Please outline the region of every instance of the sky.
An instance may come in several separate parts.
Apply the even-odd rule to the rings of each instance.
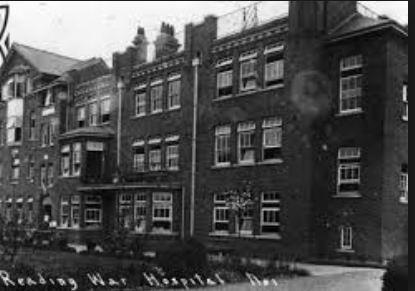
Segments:
[[[103,1],[98,2],[90,1],[67,1],[63,2],[55,1],[0,1],[0,4],[10,4],[10,16],[8,30],[13,41],[80,59],[87,59],[93,57],[101,57],[110,64],[113,52],[124,51],[134,38],[138,25],[143,26],[150,41],[154,40],[160,28],[161,22],[164,21],[174,25],[180,37],[186,23],[200,23],[206,15],[212,14],[218,16],[223,15],[259,1],[176,1],[172,2],[162,1],[113,1],[109,2]],[[365,5],[379,14],[385,14],[404,24],[408,23],[408,1],[360,1]],[[280,1],[277,14],[286,12],[286,1]]]

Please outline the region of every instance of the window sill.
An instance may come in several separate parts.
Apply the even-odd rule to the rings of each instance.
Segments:
[[[232,168],[232,166],[229,162],[229,164],[224,164],[220,165],[220,164],[212,166],[211,169],[227,169]]]
[[[259,165],[270,165],[281,164],[285,162],[281,159],[276,159],[274,160],[264,161],[256,163]]]
[[[404,116],[402,118],[403,123],[404,122],[408,122],[409,118]]]
[[[363,114],[365,112],[362,110],[352,110],[354,111],[342,112],[338,113],[334,116],[339,117],[343,117],[357,115]]]
[[[343,199],[343,198],[345,199],[362,198],[362,195],[358,192],[350,192],[348,193],[337,193],[337,194],[332,196],[332,198]]]
[[[408,203],[408,199],[402,198],[400,198],[399,201],[401,204],[408,205],[409,201]]]
[[[213,98],[213,102],[218,102],[230,99],[235,98],[252,95],[254,94],[267,92],[284,88],[284,84],[279,84],[281,85],[277,85],[260,89],[258,89],[242,92],[235,94],[218,97],[214,99]]]
[[[150,112],[148,115],[149,116],[159,115],[163,113],[163,111],[161,110],[159,111]]]
[[[231,166],[236,168],[240,167],[249,167],[256,166],[256,163],[254,162],[240,162]]]
[[[208,234],[211,237],[215,237],[234,238],[244,238],[260,240],[281,240],[281,236],[279,235],[258,235],[248,234],[226,233],[216,232],[212,232]]]
[[[276,165],[284,163],[285,162],[281,159],[275,159],[277,160],[261,161],[262,162],[244,163],[231,164],[221,165],[215,165],[210,168],[216,170],[221,169],[239,168],[248,167],[263,166],[272,165]]]
[[[181,106],[177,106],[173,107],[169,108],[168,107],[167,112],[171,112],[178,111],[181,109]]]
[[[354,254],[355,252],[355,250],[351,249],[338,249],[335,251],[339,253]]]
[[[135,115],[130,118],[131,119],[138,119],[143,118],[147,116],[146,114],[141,114],[139,115]]]
[[[9,143],[6,145],[10,147],[17,146],[22,146],[22,142],[14,142],[13,143]]]

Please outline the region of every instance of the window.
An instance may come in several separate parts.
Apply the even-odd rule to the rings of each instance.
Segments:
[[[404,121],[408,121],[409,117],[409,113],[408,96],[408,85],[406,84],[404,84],[403,87],[402,97],[403,101],[403,113],[402,118]]]
[[[166,169],[171,171],[178,170],[179,168],[179,148],[178,144],[168,144],[166,148]]]
[[[86,127],[85,126],[85,122],[86,116],[85,107],[78,107],[77,110],[77,124],[78,128]]]
[[[28,179],[32,182],[34,181],[35,175],[35,168],[34,170],[35,165],[35,161],[34,156],[31,155],[29,158],[28,167]]]
[[[360,168],[361,148],[340,148],[338,154],[338,185],[337,189],[338,195],[356,194],[359,190],[360,180]]]
[[[72,175],[75,176],[80,176],[81,172],[81,154],[82,156],[81,149],[81,143],[77,143],[73,144],[72,162],[73,164]]]
[[[40,180],[42,187],[49,185],[47,183],[47,169],[46,165],[41,165],[40,172]]]
[[[75,195],[71,196],[71,227],[74,228],[79,228],[80,224],[80,196],[78,195]]]
[[[231,127],[229,126],[218,126],[215,130],[215,165],[221,166],[222,165],[230,165],[230,143]]]
[[[32,111],[29,116],[29,139],[32,140],[36,139],[36,118],[35,113],[36,112]]]
[[[6,220],[7,222],[11,222],[12,220],[12,202],[11,198],[8,198],[6,202],[6,212],[5,217],[6,215]]]
[[[156,85],[151,88],[150,102],[151,108],[151,113],[157,113],[162,112],[162,98],[163,86],[161,85]]]
[[[281,159],[282,137],[282,119],[277,117],[272,117],[274,118],[269,118],[264,120],[262,125],[263,131],[263,161],[273,161]]]
[[[363,111],[362,110],[362,57],[363,56],[359,55],[342,59],[340,67],[341,71],[340,86],[340,113],[350,113]]]
[[[278,193],[262,193],[261,210],[261,234],[266,235],[280,235],[280,197]]]
[[[18,150],[12,150],[11,155],[11,180],[14,181],[18,180],[20,177],[20,161],[19,154]]]
[[[48,166],[47,173],[47,186],[49,186],[49,187],[53,185],[54,175],[54,173],[53,164],[49,164]]]
[[[149,167],[150,171],[160,171],[161,169],[161,148],[160,144],[152,144],[149,153]]]
[[[119,206],[118,210],[119,210],[118,216],[119,222],[119,227],[122,228],[127,229],[131,229],[132,225],[132,209],[133,211],[132,198],[133,200],[132,194],[121,194],[117,197],[119,197]]]
[[[41,137],[42,147],[47,147],[45,146],[53,145],[53,141],[52,143],[53,137],[52,138],[53,133],[52,124],[46,123],[41,125]]]
[[[170,79],[168,83],[168,109],[170,110],[180,108],[180,100],[181,84],[181,80],[179,79]],[[174,78],[180,78],[180,76],[178,76]]]
[[[7,108],[7,144],[13,144],[22,142],[22,137],[23,115],[23,99],[13,99],[8,101]]]
[[[108,123],[110,120],[110,115],[111,99],[109,98],[105,98],[107,99],[101,99],[101,104],[100,102],[101,108],[101,122],[104,123]]]
[[[284,46],[280,43],[270,45],[266,47],[264,52],[266,61],[265,66],[265,87],[271,87],[283,84],[284,72],[284,67],[283,52]]]
[[[353,250],[352,249],[353,247],[352,242],[353,238],[352,227],[348,226],[341,226],[340,229],[340,250],[347,251]]]
[[[48,107],[53,105],[54,103],[54,96],[53,92],[51,88],[47,89],[46,91],[44,96],[43,94],[44,98],[43,103],[44,107]]]
[[[89,125],[92,126],[96,126],[98,122],[98,106],[96,102],[95,102],[88,105],[89,109]]]
[[[254,90],[257,88],[258,75],[257,74],[257,58],[256,60],[257,54],[255,53],[246,53],[241,56],[240,61],[240,88],[241,92],[247,91]]]
[[[173,200],[172,193],[165,193],[157,192],[153,194],[153,219],[152,232],[157,233],[172,233],[173,211]]]
[[[239,163],[255,163],[255,122],[248,122],[246,123],[242,123],[238,125],[238,159]]]
[[[60,226],[65,228],[69,227],[70,215],[70,206],[69,197],[67,196],[63,196],[61,197],[60,214]]]
[[[136,141],[133,145],[133,168],[135,172],[144,172],[145,170],[145,154],[144,141]]]
[[[34,215],[33,210],[34,212],[33,205],[33,199],[31,196],[29,199],[28,197],[27,204],[27,221],[30,225],[31,224],[34,222]]]
[[[142,233],[146,232],[146,226],[147,206],[147,197],[146,193],[137,193],[136,195],[135,193],[134,212],[134,220],[135,224],[134,227],[134,231],[138,233]]]
[[[239,228],[239,233],[243,235],[252,235],[253,233],[253,224],[254,210],[253,203],[248,203],[250,204],[247,204],[244,210],[241,215],[239,223],[236,228]],[[238,229],[237,230],[238,233]]]
[[[229,232],[229,217],[230,212],[229,208],[226,204],[226,200],[224,195],[219,194],[215,194],[214,196],[213,227],[213,232],[218,233],[223,233],[228,234]]]
[[[407,164],[403,164],[401,167],[400,180],[399,191],[400,189],[400,202],[403,203],[408,203],[408,192],[409,188],[408,171],[408,166]]]
[[[0,146],[3,146],[5,142],[5,136],[4,123],[0,122]]]
[[[217,70],[217,97],[223,97],[227,96],[232,95],[233,89],[233,67],[232,69],[233,60],[232,58],[228,58],[230,59],[219,60],[216,66]]]
[[[70,146],[68,145],[64,145],[61,149],[61,173],[63,177],[67,177],[70,176]]]
[[[100,227],[102,222],[102,200],[101,196],[93,195],[88,195],[86,196],[85,197],[85,226],[88,227]]]
[[[135,115],[138,116],[144,116],[146,113],[146,93],[147,92],[144,91],[136,93],[135,99],[136,104]]]

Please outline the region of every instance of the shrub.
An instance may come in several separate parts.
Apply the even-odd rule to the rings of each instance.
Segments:
[[[175,277],[185,277],[197,273],[205,273],[207,270],[207,252],[204,245],[193,239],[183,242],[175,242],[166,249],[158,253],[157,260],[158,264],[168,276]]]
[[[404,256],[400,256],[395,258],[387,264],[387,269],[383,277],[383,286],[382,291],[401,291],[408,290],[408,256],[406,255]]]

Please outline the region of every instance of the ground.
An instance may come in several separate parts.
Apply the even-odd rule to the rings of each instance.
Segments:
[[[277,286],[267,287],[254,286],[249,283],[231,285],[215,288],[198,289],[199,291],[208,290],[240,291],[263,290],[290,291],[360,291],[380,291],[382,284],[382,277],[385,270],[379,269],[342,267],[332,266],[300,265],[299,267],[308,269],[313,274],[309,277],[303,277],[291,279],[277,279]]]

